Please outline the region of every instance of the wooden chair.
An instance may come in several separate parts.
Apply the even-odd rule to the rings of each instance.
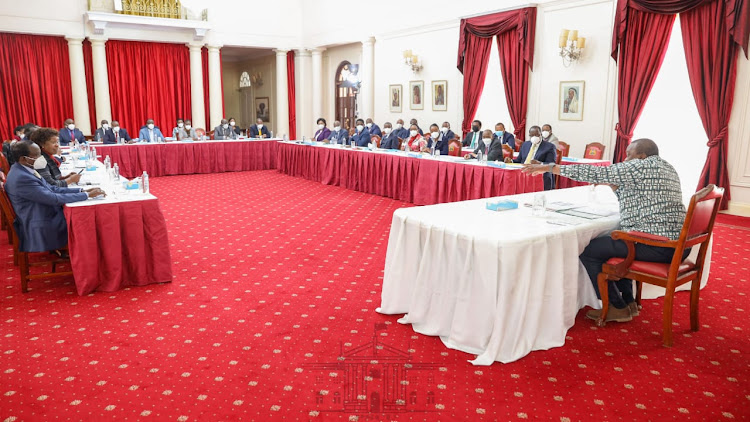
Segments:
[[[8,226],[13,223],[11,222],[9,223],[6,217],[4,212],[0,209],[0,220],[3,230],[6,230],[8,238],[8,244],[13,244],[12,234]],[[0,171],[0,185],[4,186],[6,179],[5,173],[2,171]]]
[[[397,142],[398,146],[397,148],[398,150],[402,150],[403,139],[401,138],[397,138]]]
[[[455,138],[450,141],[449,142],[449,155],[452,156],[456,156],[460,157],[462,152],[462,146],[461,141],[457,138]]]
[[[513,148],[506,144],[502,144],[503,154],[503,159],[508,158],[514,159],[514,152]]]
[[[605,263],[597,278],[598,285],[602,300],[602,312],[596,325],[605,326],[609,304],[607,280],[630,279],[636,281],[636,302],[640,309],[642,283],[657,285],[666,288],[662,318],[664,346],[671,347],[673,343],[672,334],[672,314],[675,288],[691,281],[690,310],[691,330],[696,332],[699,328],[698,311],[700,286],[707,250],[717,213],[725,190],[710,184],[692,196],[678,241],[640,232],[613,231],[611,235],[613,239],[626,241],[629,255],[625,258],[612,258]],[[635,243],[661,247],[676,248],[671,263],[655,263],[635,260]],[[683,253],[686,249],[698,245],[700,247],[696,264],[689,260],[682,260]]]
[[[563,155],[563,147],[564,146],[560,145],[557,148],[555,162],[558,167],[561,163],[561,162]],[[558,188],[559,187],[559,183],[560,175],[558,174],[559,175],[554,175],[554,188]]]
[[[196,128],[195,130],[197,135],[199,139],[203,139],[201,138],[206,135],[206,133],[205,129],[201,128]]]
[[[214,139],[214,130],[212,130],[207,132],[206,133],[207,139],[212,140],[210,139]]]
[[[558,151],[561,151],[563,157],[569,157],[570,145],[562,141],[558,141]]]
[[[380,147],[381,137],[377,135],[371,135],[371,143],[372,143],[378,148]]]
[[[593,142],[586,145],[584,154],[584,158],[591,159],[602,159],[604,153],[605,147],[603,144],[597,142]]]
[[[19,265],[22,293],[28,293],[28,282],[33,280],[72,276],[73,271],[57,271],[57,265],[65,263],[69,269],[70,262],[69,258],[63,258],[48,252],[24,252],[19,250],[19,239],[13,224],[8,224],[9,232],[13,240],[14,256],[14,265]],[[0,187],[0,207],[5,218],[9,221],[15,221],[16,216],[11,203],[4,188],[4,182]],[[31,267],[41,267],[42,266],[51,265],[51,271],[33,274],[30,271]]]
[[[523,141],[517,138],[515,138],[515,150],[516,152],[520,152],[521,147],[523,143]]]
[[[6,175],[10,170],[10,165],[7,158],[4,153],[0,153],[0,170],[4,172]]]

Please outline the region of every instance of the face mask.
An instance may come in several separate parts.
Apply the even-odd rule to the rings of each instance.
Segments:
[[[225,129],[226,129],[230,126],[228,124],[224,124],[221,126]]]
[[[180,128],[183,128],[184,124],[185,123],[178,123],[178,125],[176,125]]]
[[[402,129],[403,127],[403,125],[399,123],[396,124],[396,129]]]
[[[472,126],[472,130],[475,132],[478,132],[480,130],[479,126]]]
[[[188,130],[191,129],[191,125],[187,125],[184,127]]]
[[[46,159],[41,155],[34,161],[33,167],[35,170],[39,170],[44,169],[47,165]]]
[[[542,131],[542,137],[547,138],[550,136],[550,132],[548,131]]]
[[[362,125],[357,125],[357,130],[361,132],[364,128],[364,126]]]
[[[109,125],[107,124],[102,124],[102,128],[106,130],[107,129],[109,128]]]
[[[73,130],[75,129],[75,125],[74,124],[71,124],[67,125],[67,127],[69,130]]]
[[[152,129],[154,128],[154,124],[149,124],[147,125],[148,129]]]
[[[23,133],[19,135],[19,138],[23,140],[25,138],[25,134]]]
[[[504,131],[495,131],[495,133],[498,137],[502,137],[504,133]]]
[[[323,124],[319,124],[317,125],[319,130],[325,129],[324,128],[325,126]]]
[[[114,126],[113,129],[114,132],[118,132],[120,129],[120,127],[118,126]]]
[[[435,139],[438,138],[439,134],[439,132],[431,132],[431,138]]]
[[[390,133],[392,129],[387,127],[383,129],[384,133],[388,134]]]
[[[483,141],[485,145],[489,145],[491,143],[492,139],[490,138],[483,138],[482,141]]]
[[[258,124],[257,127],[258,129],[262,129],[263,128],[263,124]]]
[[[446,127],[442,127],[440,130],[441,132],[446,133],[448,133],[446,132],[450,129]]]
[[[418,131],[416,130],[410,130],[410,135],[413,137],[417,135],[418,133]]]
[[[538,145],[541,141],[541,138],[537,136],[532,136],[530,139],[531,142],[536,145],[537,143]]]
[[[340,126],[334,126],[334,131],[338,132],[341,128]]]
[[[229,125],[234,127],[236,124],[237,123],[233,121],[229,123]]]
[[[373,123],[367,123],[366,125],[368,129],[372,127],[373,125]]]

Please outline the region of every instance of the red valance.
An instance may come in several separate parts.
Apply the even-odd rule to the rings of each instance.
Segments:
[[[524,61],[528,63],[529,69],[533,69],[534,36],[536,16],[536,7],[529,7],[520,9],[480,16],[461,20],[457,67],[459,71],[463,73],[465,56],[467,45],[467,35],[469,34],[484,38],[490,38],[510,30],[517,30],[519,42],[522,46]]]

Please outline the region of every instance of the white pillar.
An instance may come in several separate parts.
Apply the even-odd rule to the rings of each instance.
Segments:
[[[66,37],[68,42],[71,82],[73,106],[73,118],[77,127],[85,134],[91,134],[90,120],[88,102],[88,98],[82,44],[83,38]]]
[[[107,64],[105,48],[106,39],[90,38],[92,49],[92,58],[93,76],[95,99],[95,104],[97,124],[102,120],[106,120],[111,123],[112,118],[111,113],[111,107]]]
[[[322,90],[323,82],[322,73],[323,75],[322,66],[322,53],[325,48],[317,48],[312,50],[312,67],[311,71],[312,79],[311,83],[312,87],[312,113],[314,120],[323,117],[323,103]],[[333,127],[333,121],[328,121],[329,127]],[[331,119],[325,119],[328,120],[332,120],[336,118],[330,115]]]
[[[376,118],[373,116],[374,108],[374,46],[375,38],[371,37],[362,42],[362,61],[360,64],[359,73],[362,83],[360,92],[362,104],[361,112],[359,117],[363,119],[370,118]]]
[[[191,92],[191,116],[192,126],[196,128],[202,128],[206,129],[205,113],[203,85],[201,45],[188,44],[190,55],[190,70]]]
[[[220,56],[219,51],[222,46],[208,46],[209,95],[210,121],[205,129],[207,131],[211,130],[220,124],[223,117],[222,85],[221,80],[222,78]]]
[[[276,57],[276,105],[275,128],[274,136],[278,137],[282,137],[289,132],[288,97],[287,76],[287,54],[288,50],[275,49]]]
[[[306,49],[300,49],[295,51],[298,58],[298,65],[296,69],[297,77],[296,93],[297,111],[297,137],[301,138],[303,135],[307,137],[312,137],[317,129],[315,121],[319,116],[313,115],[312,108],[312,90],[311,67],[311,52]]]

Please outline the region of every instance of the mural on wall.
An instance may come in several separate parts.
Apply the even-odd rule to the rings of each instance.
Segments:
[[[402,94],[402,85],[398,84],[399,85],[389,85],[389,108],[390,112],[395,113],[400,113],[402,110],[401,102]]]
[[[559,104],[559,120],[580,121],[582,120],[584,101],[585,81],[560,81]]]
[[[447,111],[447,80],[441,80],[437,81],[432,81],[432,111]]]
[[[256,97],[255,100],[256,119],[261,118],[265,123],[270,123],[270,102],[268,97]]]
[[[410,107],[411,110],[424,110],[424,81],[410,81],[409,89]]]

